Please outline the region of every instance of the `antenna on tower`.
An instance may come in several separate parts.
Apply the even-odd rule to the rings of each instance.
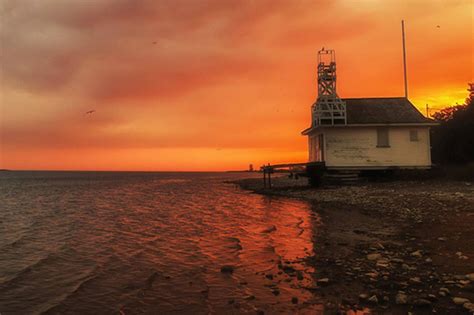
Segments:
[[[407,78],[406,59],[406,52],[405,39],[405,35],[404,20],[401,21],[402,38],[403,56],[404,77],[404,86],[405,98],[408,98],[408,93]]]
[[[317,68],[318,78],[318,97],[312,108],[312,121],[314,126],[323,125],[346,124],[346,103],[339,98],[336,92],[336,62],[335,51],[330,49],[326,49],[323,47],[318,53],[318,64]]]

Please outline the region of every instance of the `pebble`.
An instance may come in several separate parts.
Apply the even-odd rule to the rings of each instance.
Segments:
[[[359,295],[359,299],[363,300],[367,300],[369,296],[368,295],[368,294],[363,293]]]
[[[381,259],[382,257],[382,255],[378,253],[371,253],[373,254],[368,254],[367,257],[367,259],[371,261]]]
[[[329,283],[329,279],[327,278],[324,278],[317,280],[317,283],[321,285],[327,285]]]
[[[474,303],[464,303],[463,306],[465,309],[472,313],[474,313]]]
[[[413,277],[408,280],[411,282],[417,284],[421,283],[421,279],[418,277]]]
[[[390,260],[383,258],[382,259],[378,259],[376,263],[377,266],[384,266],[388,267],[388,266],[390,262]]]
[[[433,294],[428,294],[428,298],[433,301],[436,301],[437,299],[437,297]]]
[[[414,257],[421,258],[422,256],[421,251],[419,250],[412,252],[410,255]]]
[[[398,293],[395,298],[396,304],[407,304],[408,300],[408,298],[406,294],[402,293]]]
[[[365,275],[371,278],[375,278],[378,277],[378,273],[374,272],[369,272],[371,273],[366,273]]]
[[[288,274],[289,273],[294,273],[296,271],[293,267],[286,265],[282,267],[283,271]]]
[[[470,300],[465,298],[457,297],[455,297],[452,299],[455,304],[458,305],[462,305],[466,303],[470,303]]]
[[[299,271],[297,273],[297,279],[299,280],[303,280],[304,278],[303,273]]]
[[[221,267],[221,272],[224,273],[233,273],[234,269],[234,267],[230,265],[225,265]]]
[[[461,252],[456,252],[456,257],[457,255],[459,259],[461,259],[465,260],[470,259]]]
[[[270,233],[276,231],[277,229],[275,225],[271,225],[271,226],[261,231],[261,233]]]
[[[378,299],[376,295],[371,296],[368,300],[369,302],[374,304],[378,304]]]
[[[406,264],[402,264],[402,269],[407,270],[414,270],[418,269],[416,267],[412,267]]]
[[[431,301],[424,299],[416,299],[413,304],[417,306],[426,306],[431,305]]]

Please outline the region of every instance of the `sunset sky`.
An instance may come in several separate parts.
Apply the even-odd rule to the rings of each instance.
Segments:
[[[301,162],[307,160],[306,139],[299,132],[310,125],[310,107],[316,97],[316,53],[322,47],[336,49],[338,72],[338,92],[341,97],[403,96],[403,80],[400,20],[405,19],[408,61],[409,99],[425,114],[425,103],[433,109],[464,102],[468,82],[473,81],[473,1],[439,1],[361,0],[343,1],[215,0],[211,1],[177,0],[162,1],[148,0],[40,0],[0,0],[0,168],[65,170],[212,170],[245,169],[249,163]],[[97,110],[92,114],[84,114],[90,110]]]

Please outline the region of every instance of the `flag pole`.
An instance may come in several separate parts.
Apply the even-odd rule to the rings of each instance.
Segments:
[[[404,76],[404,86],[405,98],[408,98],[407,76],[406,61],[406,52],[405,39],[405,35],[404,20],[401,21],[402,35],[403,54],[403,58]]]

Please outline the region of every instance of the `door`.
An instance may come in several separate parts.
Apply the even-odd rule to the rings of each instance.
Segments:
[[[318,150],[319,148],[318,157],[318,161],[324,161],[325,159],[324,138],[324,134],[319,134],[318,137]]]

